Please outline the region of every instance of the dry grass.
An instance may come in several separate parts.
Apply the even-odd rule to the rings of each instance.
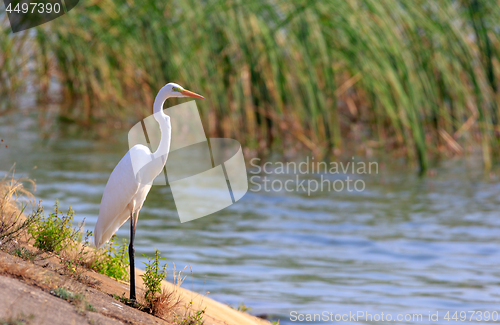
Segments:
[[[16,259],[10,258],[8,254],[0,253],[0,274],[5,274],[15,278],[23,280],[23,282],[34,285],[41,288],[46,289],[52,289],[56,284],[60,284],[61,280],[57,278],[50,275],[50,272],[40,272],[38,268],[35,264],[28,262],[22,262]]]
[[[15,264],[4,264],[0,265],[0,274],[8,274],[16,278],[27,280],[32,278],[32,274],[30,272],[30,267],[27,266],[14,263]]]
[[[33,180],[26,178],[15,178],[15,172],[12,168],[11,171],[4,176],[2,180],[0,180],[0,234],[4,234],[4,227],[15,225],[22,221],[21,215],[27,204],[35,205],[35,200],[31,190],[25,187],[30,184],[35,190],[35,184]]]
[[[165,288],[162,288],[162,293],[153,300],[151,313],[155,316],[163,319],[168,320],[173,318],[181,302],[180,297],[176,290],[177,289],[169,290]]]
[[[156,295],[152,301],[151,306],[149,312],[155,316],[163,319],[168,321],[172,321],[180,313],[181,301],[181,296],[178,291],[178,290],[186,277],[182,274],[186,268],[182,270],[177,272],[174,263],[173,276],[173,281],[174,287],[168,288],[162,285],[161,293]],[[145,299],[141,299],[144,304],[146,303]]]
[[[31,179],[25,178],[16,178],[14,168],[0,180],[0,248],[4,249],[9,247],[9,245],[12,241],[23,240],[27,240],[27,228],[31,225],[38,219],[42,211],[41,205],[36,205],[32,192],[35,188],[35,183]],[[29,205],[33,208],[33,213],[26,217],[22,214]],[[32,187],[32,190],[27,187]]]

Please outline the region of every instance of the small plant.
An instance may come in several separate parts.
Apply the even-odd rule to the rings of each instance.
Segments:
[[[61,257],[60,263],[64,265],[66,270],[69,271],[69,274],[78,278],[83,272],[83,266],[87,266],[87,258],[88,252],[87,248],[89,247],[90,239],[92,235],[92,231],[87,231],[84,241],[82,242],[79,250],[72,252],[67,252],[70,254],[64,254],[66,255]],[[79,227],[81,228],[84,226],[82,225]]]
[[[252,310],[252,308],[251,307],[247,307],[244,303],[240,302],[237,308],[238,311],[247,312]]]
[[[119,280],[128,280],[129,274],[129,260],[128,256],[127,243],[126,239],[122,239],[122,243],[117,249],[115,244],[116,240],[116,236],[113,236],[106,246],[104,250],[99,251],[89,266],[91,268],[102,274],[112,277]]]
[[[95,312],[97,311],[89,302],[85,301],[85,305],[84,306],[85,310]]]
[[[87,231],[83,242],[81,245],[80,250],[77,255],[75,259],[78,265],[85,265],[87,258],[88,253],[87,248],[89,247],[90,243],[90,239],[93,235],[93,231]]]
[[[129,305],[130,303],[130,299],[125,296],[125,293],[123,293],[122,296],[116,295],[117,294],[112,294],[112,297],[117,300],[124,304]]]
[[[78,293],[74,293],[62,287],[59,287],[49,292],[53,295],[69,302],[76,306],[80,311],[86,310],[89,311],[96,311],[96,309],[89,303],[87,301],[83,295],[84,294]]]
[[[160,318],[167,320],[168,317],[175,312],[176,307],[180,304],[180,299],[175,287],[171,289],[162,288],[161,284],[167,275],[167,266],[166,262],[162,267],[160,264],[160,260],[165,258],[162,257],[156,248],[154,257],[150,258],[144,255],[149,261],[144,263],[146,267],[146,271],[142,276],[146,291],[144,297],[145,304],[138,307],[142,310],[148,312]],[[180,272],[176,274],[174,269],[173,273],[174,277],[174,283],[179,287],[183,279]]]
[[[37,253],[31,251],[24,247],[16,247],[9,253],[12,255],[19,257],[23,259],[31,262],[35,260],[38,255]]]
[[[150,259],[145,254],[144,256],[148,258],[148,262],[144,262],[146,268],[145,273],[141,276],[146,287],[145,300],[148,307],[152,309],[155,302],[156,295],[162,293],[161,282],[167,277],[167,264],[165,263],[162,268],[160,265],[160,259],[167,260],[160,256],[158,249],[156,249],[154,258]]]
[[[125,296],[125,293],[123,293],[122,296],[116,295],[117,294],[112,294],[112,297],[117,300],[124,304],[137,309],[141,311],[149,312],[151,310],[139,302],[135,300],[132,300]]]
[[[42,218],[29,226],[28,231],[34,240],[34,246],[44,251],[58,253],[65,251],[70,251],[76,248],[77,243],[81,240],[81,236],[80,229],[73,228],[72,224],[74,216],[74,212],[70,207],[67,213],[63,214],[59,209],[59,203],[56,201],[53,212],[46,218]]]
[[[204,324],[203,315],[205,314],[206,308],[195,311],[193,307],[193,304],[192,299],[189,303],[184,306],[184,315],[178,316],[180,315],[176,315],[174,318],[175,324],[182,325],[202,325]]]
[[[75,295],[70,291],[62,287],[58,287],[50,292],[52,294],[64,300],[73,300],[75,297]]]

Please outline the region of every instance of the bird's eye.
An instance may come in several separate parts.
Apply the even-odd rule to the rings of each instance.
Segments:
[[[182,89],[178,87],[177,87],[173,87],[172,89],[177,92],[178,92]]]

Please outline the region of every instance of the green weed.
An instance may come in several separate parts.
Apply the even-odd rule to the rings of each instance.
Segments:
[[[24,247],[14,247],[10,253],[10,254],[21,258],[28,261],[33,262],[39,255],[38,253],[34,252],[31,251]]]
[[[117,247],[116,242],[116,236],[113,236],[103,249],[96,252],[93,260],[89,266],[91,268],[102,274],[115,278],[115,279],[127,281],[129,276],[129,263],[127,242],[126,239],[122,239],[122,244]]]
[[[62,287],[59,287],[55,289],[50,291],[51,294],[69,302],[76,306],[80,311],[86,310],[87,311],[94,311],[95,313],[96,309],[89,303],[88,303],[84,295],[80,293],[74,293]]]
[[[51,295],[52,294],[62,299],[67,300],[71,300],[75,298],[75,295],[70,291],[64,288],[60,287],[51,291]]]
[[[33,246],[47,252],[60,253],[64,251],[70,251],[76,248],[81,239],[81,234],[79,229],[73,228],[72,224],[74,215],[74,211],[70,207],[65,215],[59,209],[59,204],[57,200],[54,206],[54,211],[48,217],[39,219],[36,223],[32,224],[27,228],[34,241]]]
[[[239,311],[246,312],[253,310],[252,309],[251,307],[247,307],[244,303],[239,303],[237,308],[235,308]]]
[[[166,262],[162,267],[159,260],[167,260],[161,257],[157,249],[156,248],[154,257],[150,258],[144,255],[149,261],[144,263],[145,265],[145,273],[141,276],[143,280],[146,290],[144,297],[145,304],[143,310],[148,312],[160,318],[167,320],[175,311],[180,302],[180,298],[176,289],[182,282],[183,278],[180,272],[176,273],[174,267],[173,274],[174,288],[168,290],[161,285],[162,281],[166,279],[167,273],[167,266]]]
[[[148,307],[152,308],[155,300],[156,295],[161,293],[162,289],[161,286],[161,282],[166,279],[167,273],[167,266],[166,262],[162,267],[160,264],[160,259],[167,260],[160,256],[158,249],[156,249],[154,257],[152,259],[144,255],[144,256],[148,258],[148,262],[144,262],[145,266],[145,273],[141,276],[143,280],[146,290],[144,298]]]
[[[206,307],[203,309],[198,310],[194,310],[192,301],[189,302],[189,303],[184,306],[184,314],[182,315],[175,315],[174,320],[175,324],[182,325],[202,325],[204,324],[203,315],[204,315],[206,311]]]
[[[66,270],[68,270],[71,275],[79,278],[83,272],[85,267],[88,265],[89,253],[88,249],[90,243],[90,239],[92,236],[92,231],[87,231],[84,240],[80,245],[80,249],[71,251],[59,257],[61,258],[60,263],[64,265]]]

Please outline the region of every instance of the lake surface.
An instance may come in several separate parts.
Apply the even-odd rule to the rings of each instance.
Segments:
[[[208,296],[227,304],[236,305],[241,302],[250,307],[253,314],[267,314],[281,319],[281,324],[294,324],[289,315],[326,312],[344,316],[344,325],[357,323],[345,318],[345,314],[361,312],[394,317],[391,324],[452,324],[485,323],[469,313],[465,321],[445,320],[446,311],[467,311],[492,311],[500,312],[500,183],[493,177],[483,177],[480,164],[472,162],[451,162],[437,168],[434,177],[419,178],[409,169],[381,165],[378,175],[338,175],[329,177],[343,179],[349,176],[364,181],[365,191],[320,192],[309,194],[298,191],[249,191],[237,204],[210,216],[181,225],[168,186],[154,186],[141,212],[136,235],[137,266],[142,268],[143,254],[151,255],[156,247],[178,270],[189,264],[194,273],[186,278],[183,286],[198,292],[210,292]],[[71,205],[76,212],[76,222],[85,219],[87,229],[94,229],[102,193],[110,172],[128,149],[126,131],[118,131],[108,139],[97,138],[94,131],[82,132],[73,127],[61,128],[51,125],[40,127],[35,117],[16,114],[0,117],[0,135],[4,141],[0,150],[0,171],[5,172],[16,162],[16,172],[34,178],[37,184],[36,194],[48,212],[57,198],[64,210]],[[396,321],[397,314],[423,314],[423,321]],[[119,237],[128,237],[128,222],[118,232]],[[428,314],[439,312],[439,321],[428,322]],[[272,175],[273,179],[290,180],[290,175]],[[318,175],[305,175],[306,179],[317,179]],[[358,323],[366,323],[363,317]]]

